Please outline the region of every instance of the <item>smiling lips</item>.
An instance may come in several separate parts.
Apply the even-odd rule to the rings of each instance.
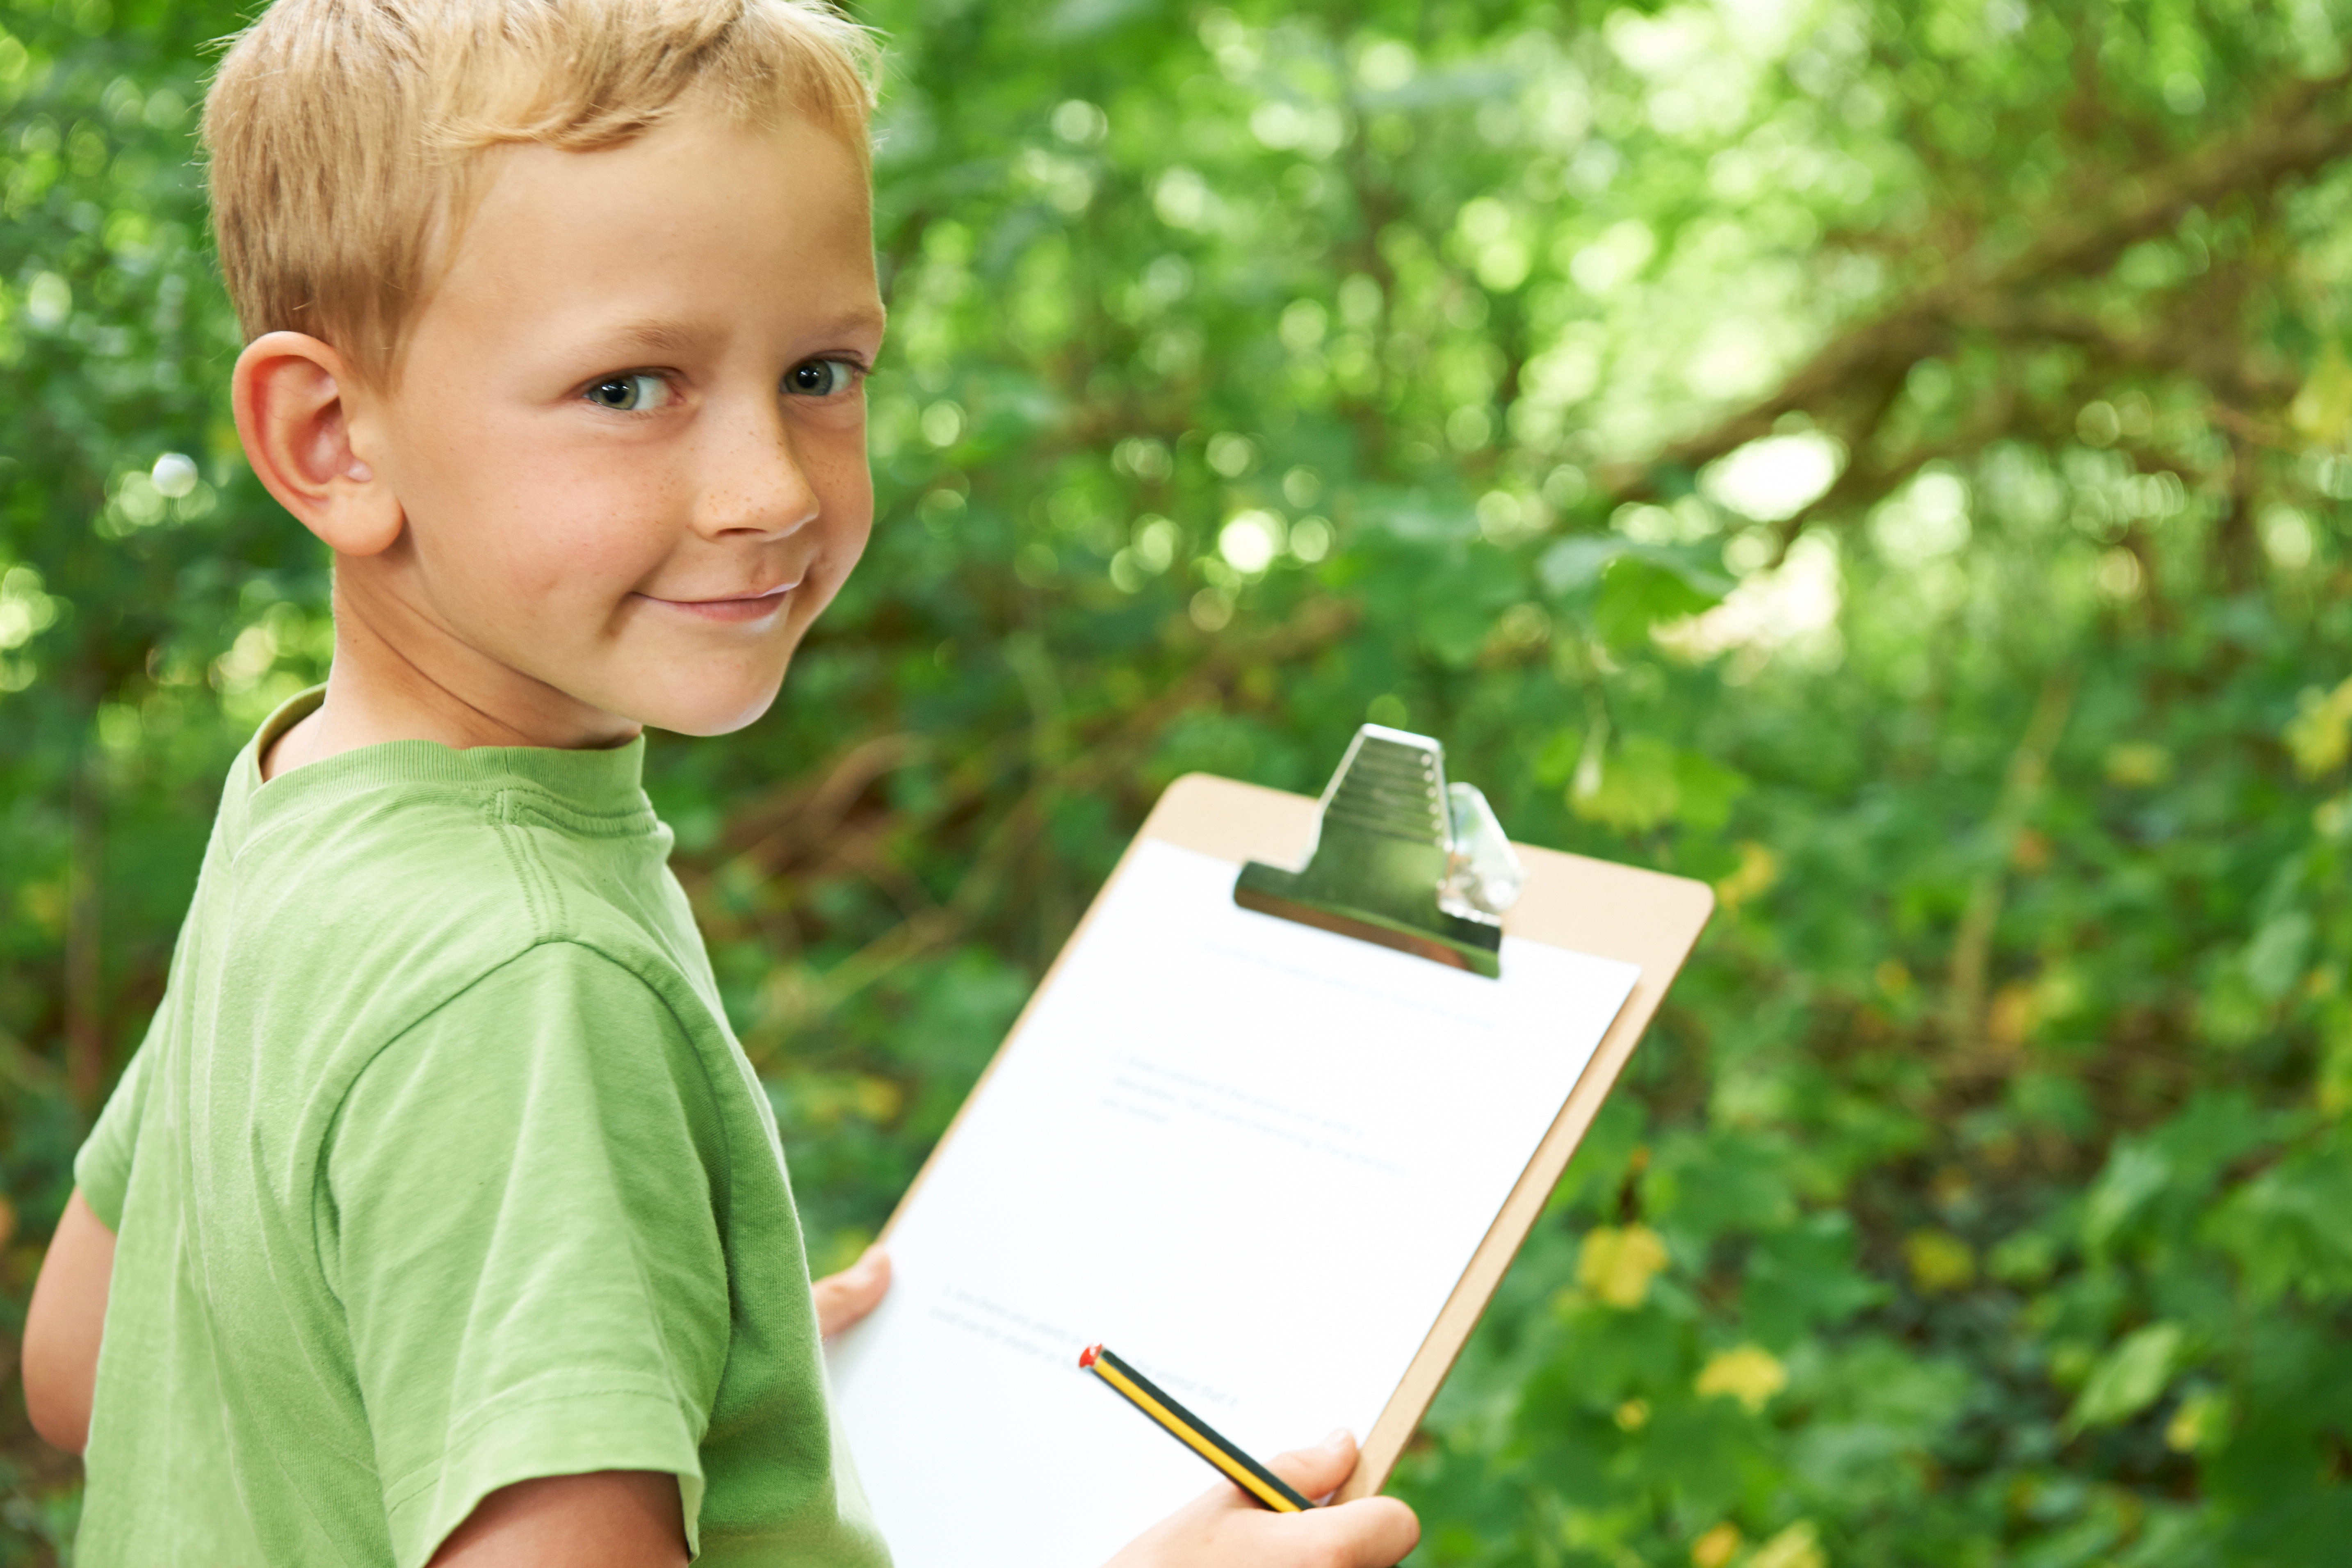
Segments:
[[[708,621],[726,623],[747,623],[764,619],[781,609],[800,582],[795,580],[761,592],[707,599],[669,599],[648,595],[642,595],[652,602]]]

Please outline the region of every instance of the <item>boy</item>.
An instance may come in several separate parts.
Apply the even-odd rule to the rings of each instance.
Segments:
[[[797,641],[860,556],[871,518],[861,385],[883,336],[870,248],[863,37],[805,0],[282,0],[226,57],[205,110],[222,260],[249,339],[233,374],[238,433],[257,476],[335,553],[337,646],[330,683],[273,715],[234,766],[159,1016],[76,1164],[78,1187],[37,1284],[24,1355],[28,1405],[44,1434],[87,1455],[82,1564],[882,1563],[886,1560],[826,1408],[819,1336],[869,1309],[887,1283],[880,1258],[812,1289],[773,1119],[725,1019],[639,777],[643,726],[719,734],[765,711]],[[1277,1517],[1220,1488],[1122,1553],[1129,1563],[1391,1563],[1412,1545],[1412,1514],[1389,1500]],[[1337,1486],[1353,1461],[1346,1438],[1278,1462],[1309,1493]]]

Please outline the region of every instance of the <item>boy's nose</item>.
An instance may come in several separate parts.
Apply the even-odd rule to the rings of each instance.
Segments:
[[[746,420],[715,444],[694,510],[695,531],[709,539],[742,533],[789,534],[816,520],[820,510],[819,498],[795,447],[792,429],[782,419]]]

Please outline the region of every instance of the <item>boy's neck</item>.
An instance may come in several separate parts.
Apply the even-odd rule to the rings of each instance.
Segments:
[[[332,598],[336,636],[325,697],[320,705],[280,735],[260,759],[263,779],[361,747],[404,740],[429,740],[459,751],[482,745],[593,749],[623,744],[639,734],[642,725],[598,710],[494,660],[457,640],[396,595],[373,591],[366,566],[338,561]]]

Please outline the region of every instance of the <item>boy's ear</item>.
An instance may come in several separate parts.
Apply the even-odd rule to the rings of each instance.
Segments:
[[[320,339],[282,330],[264,334],[245,347],[232,374],[235,422],[247,458],[263,484],[299,521],[339,554],[362,556],[377,554],[396,542],[405,520],[396,498],[365,457],[366,436],[353,400],[365,396],[362,382],[338,352]]]

